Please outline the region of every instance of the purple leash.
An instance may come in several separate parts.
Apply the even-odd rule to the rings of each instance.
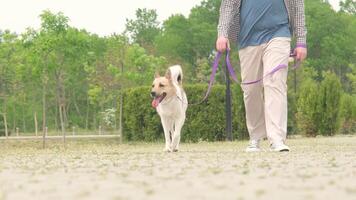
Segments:
[[[230,52],[228,49],[226,52],[226,60],[225,58],[226,65],[230,75],[235,82],[241,85],[248,85],[255,84],[261,81],[267,77],[275,73],[280,70],[288,67],[289,66],[285,64],[281,64],[272,69],[272,70],[257,80],[244,82],[239,82],[236,75],[234,70],[230,61]],[[212,72],[210,76],[210,79],[208,88],[206,93],[203,99],[199,102],[195,104],[189,104],[192,105],[196,105],[200,104],[205,101],[208,97],[210,93],[215,77],[218,67],[220,58],[221,58],[222,53],[218,52],[215,57],[215,59],[212,66]],[[300,63],[298,60],[294,65],[293,68],[295,69],[299,67]],[[295,54],[290,54],[290,57],[295,57]]]
[[[200,102],[193,104],[188,104],[191,105],[198,105],[205,101],[208,97],[210,93],[215,77],[218,67],[220,59],[222,54],[219,52],[218,52],[215,57],[215,59],[212,66],[212,72],[210,76],[210,79],[208,88],[206,93],[204,97]]]

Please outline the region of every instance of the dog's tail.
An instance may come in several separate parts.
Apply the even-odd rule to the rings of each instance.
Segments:
[[[173,83],[175,83],[181,86],[182,86],[183,76],[183,74],[182,69],[180,65],[174,65],[169,68],[171,75],[171,76]]]
[[[174,88],[175,86],[176,92],[176,93],[179,99],[181,99],[186,98],[183,91],[182,87],[183,75],[182,69],[180,65],[174,65],[169,68],[171,78]]]

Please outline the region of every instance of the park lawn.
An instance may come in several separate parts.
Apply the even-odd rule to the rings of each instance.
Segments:
[[[118,139],[76,139],[68,140],[64,150],[62,140],[47,140],[47,149],[42,149],[42,140],[0,140],[0,200],[11,199],[162,199],[335,199],[351,200],[356,198],[356,137],[346,136],[336,136],[334,137],[302,138],[289,139],[288,143],[292,151],[288,153],[281,153],[269,152],[267,141],[263,142],[263,148],[268,151],[259,153],[247,153],[243,151],[248,141],[226,142],[219,142],[183,143],[178,153],[162,153],[163,143],[130,143],[120,144]]]

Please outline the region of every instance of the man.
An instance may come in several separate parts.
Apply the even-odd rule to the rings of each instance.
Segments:
[[[295,59],[302,62],[306,57],[307,53],[306,44],[306,34],[304,8],[304,0],[222,0],[220,11],[220,15],[218,29],[218,38],[216,42],[216,47],[218,51],[222,52],[229,48],[229,42],[236,42],[238,43],[242,82],[251,81],[258,79],[279,65],[288,65],[288,60],[290,53],[290,48],[291,38],[295,36],[296,42],[296,48],[294,49]],[[262,82],[251,85],[242,85],[246,114],[246,120],[250,138],[250,142],[245,151],[249,152],[261,151],[259,144],[262,139],[267,137],[270,143],[271,151],[289,151],[289,147],[285,143],[287,132],[287,68],[284,68],[267,77]]]

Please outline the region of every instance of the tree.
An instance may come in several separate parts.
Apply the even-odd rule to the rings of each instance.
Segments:
[[[82,83],[81,81],[86,76],[83,69],[84,67],[84,62],[88,59],[89,40],[85,31],[78,31],[77,29],[69,27],[68,22],[68,18],[61,13],[54,14],[48,11],[46,11],[41,14],[42,25],[38,36],[36,39],[34,47],[36,48],[37,56],[41,58],[38,62],[40,69],[38,70],[42,77],[43,97],[43,131],[46,125],[46,101],[48,85],[53,83],[55,100],[57,109],[54,110],[56,122],[59,116],[60,125],[63,136],[65,136],[65,130],[69,123],[68,110],[72,104],[80,116],[80,110],[77,105],[76,92],[72,91],[76,86]]]
[[[182,59],[186,62],[192,64],[194,63],[195,56],[192,43],[192,40],[188,40],[192,37],[191,25],[187,18],[182,15],[178,14],[179,15],[174,15],[170,17],[163,24],[163,30],[161,34],[156,38],[155,45],[157,49],[157,54],[170,58],[168,59],[173,59],[177,60],[177,57]]]
[[[190,39],[191,39],[195,57],[195,60],[209,57],[211,53],[215,48],[215,43],[217,36],[217,27],[219,16],[219,12],[221,0],[203,0],[200,5],[195,7],[191,9],[191,12],[189,16],[189,21],[191,25],[190,32],[191,34]]]
[[[7,30],[0,35],[0,93],[0,99],[2,102],[2,110],[1,114],[3,119],[5,132],[5,135],[8,136],[8,122],[7,118],[8,114],[8,102],[11,97],[13,91],[16,87],[18,82],[16,80],[16,68],[18,64],[18,58],[16,53],[18,49],[18,42],[17,35]]]
[[[131,19],[126,19],[126,31],[130,34],[132,39],[134,43],[138,43],[141,46],[149,50],[152,46],[155,38],[159,33],[160,32],[159,23],[157,20],[157,15],[158,17],[156,10],[152,10],[144,8],[145,9],[140,9],[136,10],[136,18],[135,20]]]
[[[308,60],[311,66],[317,69],[319,75],[317,80],[322,80],[322,71],[331,71],[337,74],[341,78],[341,82],[344,83],[345,79],[345,74],[350,71],[349,64],[356,62],[355,51],[356,41],[354,37],[356,33],[356,19],[354,16],[341,12],[337,13],[332,9],[331,5],[325,2],[321,2],[318,0],[306,1],[306,18],[308,33]]]
[[[340,10],[341,12],[345,12],[353,15],[356,15],[356,2],[352,0],[346,0],[344,1],[340,1],[339,6],[340,4]]]

